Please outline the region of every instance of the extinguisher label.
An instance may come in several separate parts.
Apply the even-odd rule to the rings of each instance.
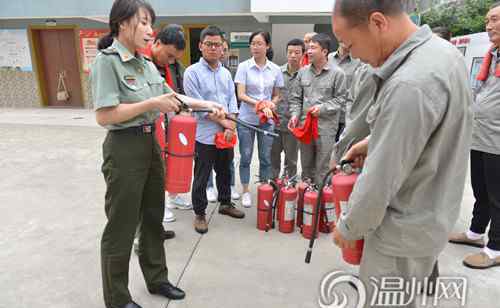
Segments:
[[[340,201],[340,204],[341,216],[343,216],[347,215],[348,207],[348,202],[346,201]]]
[[[286,202],[285,203],[285,215],[284,220],[287,221],[294,221],[295,209],[295,202],[293,201],[288,201]]]
[[[336,217],[335,212],[335,208],[334,203],[333,203],[327,202],[329,203],[325,203],[325,209],[327,217],[328,222],[334,222],[337,220]]]
[[[189,145],[188,144],[188,141],[186,136],[181,132],[179,133],[178,134],[178,138],[181,144],[185,146]]]
[[[313,206],[310,204],[304,204],[304,213],[303,220],[304,225],[312,226],[312,220],[313,220],[312,216],[313,210]]]

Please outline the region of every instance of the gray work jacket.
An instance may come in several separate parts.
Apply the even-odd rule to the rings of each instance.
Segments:
[[[300,69],[296,78],[292,85],[291,91],[289,95],[289,103],[291,115],[299,117],[302,126],[304,122],[308,111],[312,106],[320,105],[320,112],[318,124],[319,135],[325,135],[335,136],[337,132],[339,122],[340,112],[346,100],[347,94],[345,86],[345,75],[343,71],[337,67],[333,67],[329,65],[325,65],[319,74],[316,74],[315,70],[312,64]]]
[[[447,243],[448,236],[459,216],[471,143],[472,113],[470,108],[472,99],[464,58],[454,46],[433,34],[427,25],[417,31],[392,54],[381,67],[374,70],[379,81],[377,95],[367,114],[367,121],[370,127],[370,137],[366,162],[352,193],[346,210],[342,214],[337,226],[340,233],[350,240],[359,239],[368,235],[376,249],[386,255],[404,257],[437,256]]]

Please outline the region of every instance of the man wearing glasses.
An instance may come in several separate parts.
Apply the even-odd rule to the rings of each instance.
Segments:
[[[195,213],[194,227],[197,232],[201,234],[208,232],[208,224],[206,218],[206,210],[208,202],[206,192],[208,179],[213,167],[215,171],[220,214],[240,219],[244,217],[244,213],[236,208],[231,201],[230,172],[230,165],[234,155],[231,143],[235,137],[235,124],[227,119],[221,119],[206,113],[196,114],[198,122],[195,149],[196,153],[192,197],[193,208]],[[234,84],[229,71],[219,62],[223,49],[223,39],[221,30],[214,26],[209,26],[202,31],[199,47],[202,53],[202,57],[199,62],[186,69],[184,77],[184,89],[186,94],[195,98],[201,98],[220,103],[227,114],[234,114],[238,113]],[[216,134],[223,137],[216,142]]]

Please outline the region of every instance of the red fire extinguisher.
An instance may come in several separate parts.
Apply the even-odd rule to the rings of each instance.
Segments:
[[[176,115],[170,120],[167,134],[166,161],[165,190],[171,193],[186,193],[190,191],[191,187],[193,160],[195,148],[196,126],[197,123],[195,118],[187,115]]]
[[[304,197],[305,193],[308,188],[310,184],[307,182],[302,182],[297,185],[298,194],[296,215],[297,215],[296,219],[296,223],[297,227],[301,228],[303,224],[303,213]]]
[[[319,212],[321,208],[321,200],[323,200],[323,194],[325,186],[330,182],[331,175],[338,171],[344,171],[349,174],[353,172],[347,172],[347,170],[352,171],[351,163],[354,161],[341,161],[339,165],[332,169],[328,171],[324,177],[322,182],[319,188],[319,196],[316,200],[314,208],[313,213]],[[305,262],[309,264],[312,256],[312,251],[316,237],[317,231],[319,228],[320,221],[318,216],[314,216],[311,232],[312,233],[310,237],[306,237],[310,239],[308,249],[306,255]],[[334,192],[334,201],[337,187],[332,183],[332,188]],[[349,195],[354,185],[354,181],[350,188]],[[342,193],[342,198],[346,197]],[[306,205],[306,200],[304,203],[304,208]],[[304,221],[304,227],[306,224]],[[304,218],[305,221],[305,215]]]
[[[272,217],[274,193],[275,191],[273,186],[268,183],[262,183],[257,190],[257,229],[268,232],[272,227]]]
[[[351,193],[353,189],[358,176],[356,173],[348,174],[341,172],[332,177],[332,184],[334,191],[334,195],[336,211],[336,216],[339,217],[343,214],[347,212],[348,208],[348,201]],[[359,265],[361,261],[362,254],[364,242],[363,240],[357,240],[354,248],[346,248],[342,249],[342,255],[344,260],[348,263],[354,265]]]
[[[295,223],[295,211],[297,196],[297,189],[293,187],[293,185],[289,184],[281,188],[280,193],[280,197],[278,203],[278,211],[279,231],[283,233],[291,233],[294,231]]]
[[[334,197],[334,193],[331,186],[323,187],[322,200],[322,204],[321,209],[320,220],[319,231],[323,233],[331,233],[335,225],[336,217]]]
[[[304,196],[303,213],[303,217],[302,234],[304,238],[308,239],[312,239],[313,233],[314,222],[316,219],[316,206],[318,198],[318,192],[313,190],[307,190]]]

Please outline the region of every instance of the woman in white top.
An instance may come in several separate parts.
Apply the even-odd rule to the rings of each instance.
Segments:
[[[238,97],[241,102],[239,113],[239,119],[243,120],[263,129],[267,131],[274,131],[274,123],[272,119],[264,123],[260,122],[259,117],[255,109],[258,103],[264,101],[269,102],[269,108],[266,108],[262,111],[270,118],[272,118],[272,110],[280,99],[279,88],[284,87],[284,81],[280,68],[275,64],[266,58],[267,51],[270,47],[271,38],[269,32],[257,31],[252,34],[250,38],[250,50],[253,58],[241,63],[238,68],[235,78],[235,82],[237,86]],[[238,132],[240,153],[241,157],[240,162],[240,178],[243,188],[242,205],[245,207],[251,207],[251,197],[249,192],[250,172],[250,166],[252,158],[255,136],[255,131],[242,126],[238,126]],[[261,182],[269,180],[271,176],[271,149],[274,137],[257,134],[259,158],[259,176]]]

